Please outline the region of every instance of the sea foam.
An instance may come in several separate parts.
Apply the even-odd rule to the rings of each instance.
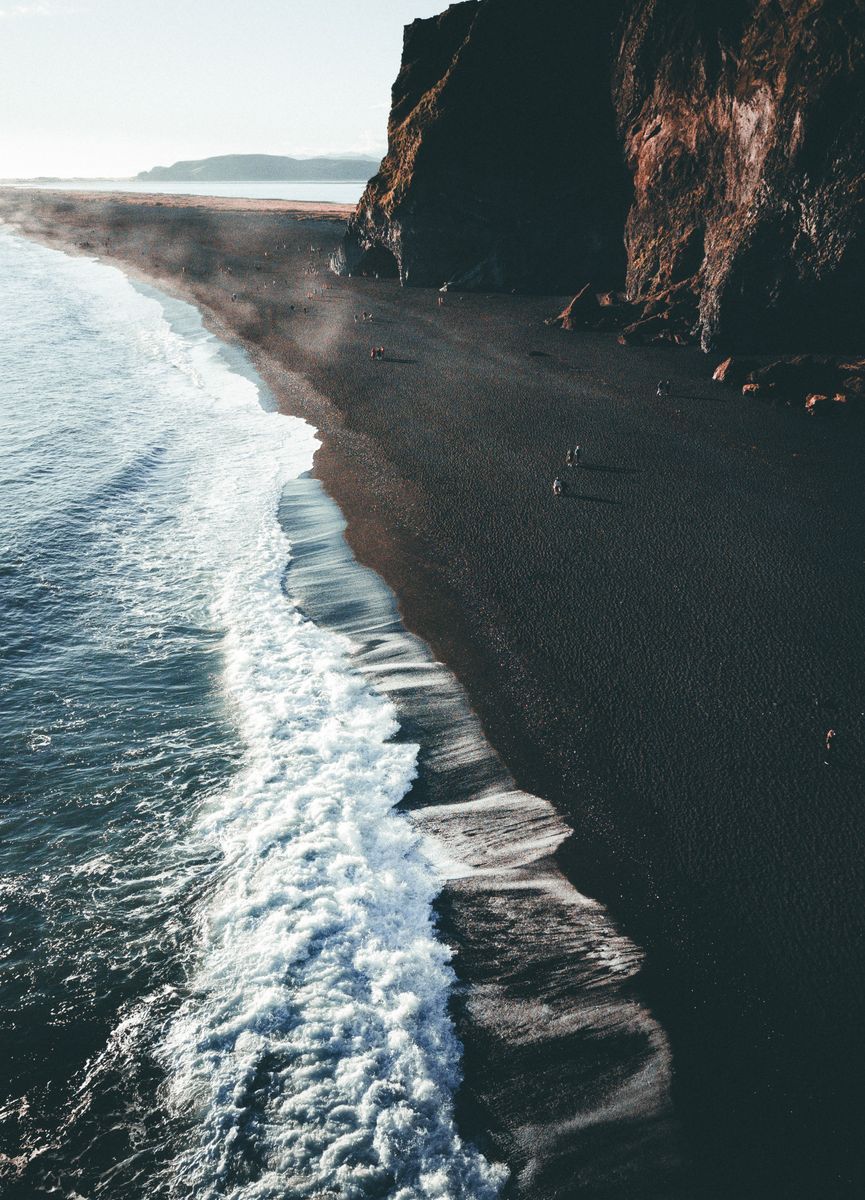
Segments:
[[[240,765],[193,819],[176,823],[186,859],[208,865],[184,948],[186,990],[149,1049],[164,1069],[163,1100],[176,1119],[177,1147],[159,1187],[176,1196],[252,1198],[298,1196],[484,1199],[498,1194],[505,1173],[462,1140],[455,1127],[452,1099],[460,1081],[460,1048],[447,1010],[453,979],[448,950],[436,937],[432,908],[441,880],[408,819],[395,810],[415,775],[417,748],[394,740],[398,728],[392,703],[373,690],[351,663],[348,638],[317,627],[293,607],[284,585],[291,544],[276,515],[285,484],[310,468],[318,441],[309,424],[268,410],[256,382],[236,370],[187,305],[158,303],[109,267],[57,255],[57,266],[81,303],[81,321],[132,356],[146,390],[124,398],[123,426],[148,444],[108,480],[92,481],[107,497],[99,540],[101,557],[115,566],[102,585],[108,617],[98,635],[106,645],[137,639],[143,658],[162,653],[163,629],[189,628],[218,642],[213,669],[242,748]],[[174,907],[169,848],[150,845],[147,853],[165,856],[166,870],[153,865],[167,924]],[[174,502],[170,518],[149,499],[150,480],[169,471]],[[147,407],[157,393],[162,407],[156,422]],[[171,838],[171,823],[161,822],[161,839]],[[135,521],[127,518],[134,483]]]
[[[284,483],[310,468],[317,441],[307,423],[263,409],[256,385],[227,368],[211,338],[182,338],[167,325],[153,301],[130,295],[143,351],[157,371],[163,362],[186,377],[183,399],[220,430],[202,427],[208,450],[187,472],[200,532],[215,569],[211,619],[224,633],[224,688],[247,752],[241,771],[201,815],[193,835],[223,857],[216,882],[200,914],[187,998],[160,1046],[169,1103],[179,1115],[195,1114],[191,1132],[172,1170],[171,1188],[179,1195],[296,1196],[493,1197],[503,1174],[460,1140],[453,1119],[453,1094],[459,1082],[459,1049],[446,1008],[453,980],[447,950],[435,936],[431,905],[441,883],[407,819],[393,811],[415,777],[416,747],[397,744],[394,709],[350,665],[348,640],[318,628],[293,609],[282,586],[291,546],[276,517]]]

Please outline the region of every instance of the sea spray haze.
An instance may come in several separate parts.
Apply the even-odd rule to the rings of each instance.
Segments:
[[[352,670],[345,638],[318,628],[292,608],[283,586],[291,539],[275,515],[284,484],[309,467],[316,443],[309,426],[267,410],[255,382],[203,331],[193,309],[144,295],[111,268],[57,254],[0,232],[0,427],[0,625],[3,655],[0,688],[2,931],[2,1183],[5,1195],[198,1196],[494,1197],[502,1175],[458,1138],[451,1114],[460,1056],[446,1010],[451,973],[430,916],[438,881],[407,821],[392,810],[414,778],[415,749],[395,741],[394,710]]]

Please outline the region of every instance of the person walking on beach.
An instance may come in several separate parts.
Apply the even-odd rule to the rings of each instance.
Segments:
[[[558,497],[562,495],[564,491],[564,484],[561,478],[557,476],[553,481],[552,488],[554,496]]]
[[[578,443],[574,448],[573,455],[573,464],[576,468],[580,465],[581,453],[581,447]]]
[[[825,737],[825,756],[824,763],[828,766],[836,733],[836,731],[832,728],[827,730]]]
[[[574,451],[569,448],[566,453],[565,463],[568,468],[573,468],[575,465],[575,460]]]

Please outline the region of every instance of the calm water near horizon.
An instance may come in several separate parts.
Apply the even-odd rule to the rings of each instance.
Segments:
[[[416,746],[397,740],[395,710],[352,665],[347,639],[304,618],[284,587],[293,531],[277,517],[284,490],[310,467],[317,442],[309,424],[277,414],[244,360],[205,332],[195,309],[134,286],[116,269],[49,250],[0,230],[0,576],[0,1030],[0,1192],[11,1200],[59,1196],[141,1200],[198,1197],[258,1200],[278,1195],[494,1200],[503,1174],[459,1138],[452,1114],[461,1056],[448,1011],[452,977],[446,948],[436,939],[431,906],[441,882],[408,820],[394,811],[416,774]]]
[[[270,199],[357,204],[367,184],[361,181],[231,182],[156,182],[128,180],[71,180],[46,183],[7,183],[0,186],[34,188],[43,190],[113,192],[150,194],[176,196],[183,195],[253,199]]]

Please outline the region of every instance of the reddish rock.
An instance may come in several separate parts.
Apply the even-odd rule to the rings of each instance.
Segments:
[[[598,301],[588,282],[574,297],[569,304],[557,317],[552,319],[549,323],[557,325],[564,330],[569,331],[587,328],[598,314]]]
[[[861,375],[845,375],[842,380],[841,389],[848,397],[848,399],[858,401],[865,398],[865,372]]]
[[[546,323],[556,325],[566,330],[587,329],[598,331],[616,331],[632,323],[643,315],[642,306],[629,303],[622,298],[621,293],[603,293],[597,296],[587,284],[574,298],[566,309],[556,317],[551,319]]]
[[[634,181],[634,201],[627,220],[628,292],[638,299],[695,274],[699,280],[699,323],[702,345],[763,346],[775,342],[822,343],[863,334],[863,308],[860,297],[865,258],[865,19],[860,0],[635,0],[626,6],[624,31],[613,73],[620,133]]]
[[[740,388],[748,379],[754,368],[753,360],[730,356],[717,366],[713,374],[713,381]]]
[[[761,395],[762,389],[759,383],[745,383],[742,387],[742,395],[745,396],[752,397]]]
[[[625,328],[624,333],[645,340],[667,329],[667,319],[665,314],[659,314],[634,322]]]
[[[805,400],[805,408],[809,415],[816,417],[822,417],[833,415],[834,401],[827,395],[819,393],[810,393]]]
[[[840,381],[840,374],[837,360],[827,356],[809,355],[799,355],[788,358],[779,359],[766,366],[753,370],[748,378],[767,389],[771,388],[789,400],[800,401],[809,393],[829,393],[837,389]]]

